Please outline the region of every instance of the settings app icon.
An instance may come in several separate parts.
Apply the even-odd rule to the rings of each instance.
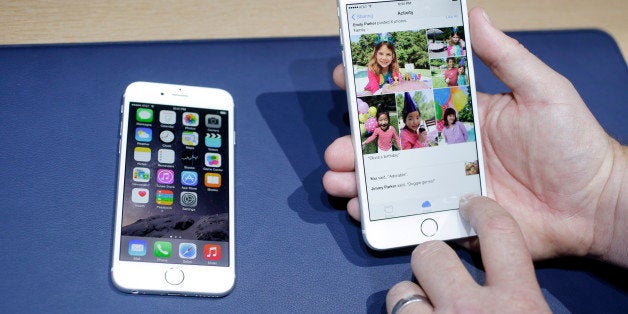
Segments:
[[[196,207],[197,205],[197,194],[194,192],[182,192],[180,196],[180,204],[183,206],[192,207]]]

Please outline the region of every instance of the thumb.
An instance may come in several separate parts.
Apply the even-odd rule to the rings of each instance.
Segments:
[[[556,91],[564,88],[573,89],[571,83],[561,75],[556,72],[531,53],[517,41],[496,28],[492,25],[485,11],[481,8],[474,8],[469,13],[473,50],[476,54],[505,85],[509,87],[520,104],[542,101],[547,101],[557,96]]]

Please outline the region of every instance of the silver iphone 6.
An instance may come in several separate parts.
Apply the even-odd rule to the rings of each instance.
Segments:
[[[209,88],[142,82],[129,84],[124,94],[121,117],[115,227],[111,275],[114,285],[122,291],[134,293],[168,294],[198,296],[221,296],[231,292],[235,281],[234,192],[234,107],[232,97],[224,90]]]
[[[356,168],[363,234],[366,242],[370,247],[380,250],[415,245],[431,239],[445,240],[470,236],[475,233],[461,217],[458,210],[460,197],[469,193],[486,195],[480,128],[476,103],[472,50],[469,31],[466,2],[462,0],[411,0],[395,1],[339,0],[339,14],[351,128],[356,156]]]

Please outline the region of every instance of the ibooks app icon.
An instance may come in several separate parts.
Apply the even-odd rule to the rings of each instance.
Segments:
[[[221,175],[218,173],[205,173],[204,182],[205,186],[211,188],[219,188],[221,185]]]

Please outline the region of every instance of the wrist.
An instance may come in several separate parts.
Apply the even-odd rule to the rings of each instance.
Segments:
[[[613,139],[610,139],[611,143],[613,159],[613,165],[608,179],[600,195],[593,223],[594,236],[592,244],[589,250],[589,255],[604,261],[624,267],[628,267],[628,197],[627,193],[628,183],[628,147],[623,146]]]

